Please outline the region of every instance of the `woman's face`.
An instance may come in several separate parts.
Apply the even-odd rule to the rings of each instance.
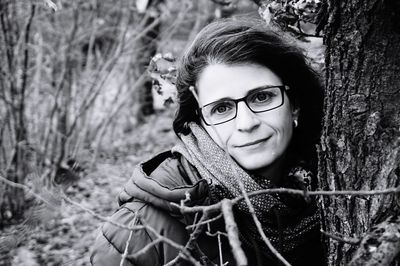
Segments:
[[[268,168],[280,159],[285,152],[289,144],[293,134],[293,119],[297,119],[298,111],[293,109],[285,92],[284,97],[284,104],[276,109],[265,112],[257,113],[253,113],[243,101],[237,103],[237,116],[233,120],[214,126],[215,130],[202,121],[202,125],[214,141],[221,147],[225,147],[231,156],[245,169],[251,171],[258,171]],[[257,88],[269,85],[284,85],[279,77],[272,72],[269,68],[255,64],[229,65],[216,63],[208,66],[201,72],[196,85],[198,90],[199,101],[201,106],[211,103],[223,98],[227,98],[236,99],[244,97],[251,91]]]

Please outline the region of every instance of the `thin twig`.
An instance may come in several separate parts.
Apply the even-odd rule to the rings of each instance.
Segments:
[[[196,240],[199,235],[202,231],[204,226],[203,222],[207,220],[211,212],[203,212],[203,214],[200,219],[192,233],[190,235],[189,239],[186,244],[182,251],[192,250],[193,252],[197,252],[197,255],[204,257],[204,255],[197,245],[195,240]],[[176,264],[182,256],[179,253],[179,255],[167,264],[165,265],[167,266]],[[183,204],[183,201],[181,201],[181,204]],[[203,264],[206,263],[203,260]]]
[[[128,250],[131,238],[132,238],[133,232],[134,231],[130,231],[129,236],[126,242],[126,246],[123,254],[121,258],[120,265],[121,266],[123,266],[123,264],[127,256],[128,252]]]
[[[197,266],[202,266],[196,259],[191,256],[191,255],[185,247],[160,234],[153,228],[147,225],[146,221],[142,221],[142,227],[156,236],[157,239],[147,245],[142,249],[138,252],[132,255],[128,255],[127,258],[133,257],[142,254],[148,250],[151,247],[160,242],[163,242],[173,247],[178,250],[179,250],[179,254],[178,257],[180,256],[189,261],[194,265]]]
[[[203,222],[199,222],[191,225],[186,226],[186,228],[187,230],[192,229],[200,225],[203,225],[208,224],[215,221],[219,219],[223,216],[222,213],[216,216],[216,217],[205,220]]]
[[[246,191],[242,182],[239,182],[239,184],[243,192],[242,192],[247,204],[249,208],[250,213],[254,221],[258,231],[260,234],[264,242],[270,250],[284,265],[289,266],[291,265],[275,248],[265,234],[262,227],[261,223],[255,213],[254,207],[252,205],[250,201],[250,199]]]
[[[222,236],[228,237],[228,235],[224,232],[218,231],[214,233],[209,232],[211,231],[206,231],[206,233],[208,236],[212,236],[214,237],[220,235],[224,235]]]
[[[231,246],[233,254],[238,265],[241,266],[248,265],[247,257],[246,256],[241,246],[241,242],[239,239],[237,224],[236,223],[233,214],[232,206],[232,202],[231,201],[227,199],[223,199],[221,208],[225,221],[226,230],[228,235],[229,242]],[[221,263],[222,265],[222,260]]]
[[[65,194],[61,194],[61,196],[64,200],[73,205],[81,209],[90,214],[94,217],[102,221],[107,222],[119,228],[129,230],[142,230],[146,228],[148,228],[147,227],[143,225],[127,226],[110,220],[110,218],[102,216],[98,214],[92,210],[87,208],[76,202],[68,198]]]
[[[346,243],[352,245],[359,245],[361,241],[361,239],[354,238],[343,236],[339,236],[338,234],[334,234],[327,232],[326,232],[321,229],[320,232],[328,237],[340,242]]]
[[[262,194],[291,194],[305,196],[361,196],[377,196],[382,195],[395,194],[400,193],[400,187],[393,188],[389,188],[381,190],[360,190],[358,191],[354,190],[322,191],[307,191],[294,189],[282,188],[265,189],[251,192],[247,193],[249,197],[253,197]],[[205,212],[209,211],[213,211],[217,210],[221,208],[220,203],[215,204],[207,206],[197,206],[191,207],[181,206],[175,203],[170,203],[173,205],[178,207],[185,213]],[[233,199],[232,200],[234,204],[236,204],[244,199],[244,196],[240,196]]]
[[[153,241],[149,243],[138,251],[136,252],[132,255],[128,255],[127,258],[131,258],[138,257],[144,254],[151,248],[161,242],[162,242],[162,239],[158,238]]]
[[[157,236],[160,240],[170,245],[178,250],[179,250],[178,258],[179,257],[181,257],[186,259],[196,266],[202,266],[202,264],[192,257],[190,253],[188,252],[187,248],[181,245],[176,243],[168,238],[165,237],[157,233],[153,228],[149,227],[146,226],[146,230],[147,229]],[[168,264],[165,265],[169,265],[169,262]]]
[[[222,249],[221,234],[219,233],[217,234],[218,244],[219,252],[220,266],[224,266],[223,258]]]
[[[102,216],[96,213],[92,210],[87,208],[76,202],[70,199],[65,195],[61,192],[59,196],[69,203],[83,210],[91,215],[96,218],[104,222],[107,222],[119,228],[129,230],[141,230],[147,227],[144,226],[133,226],[135,227],[128,226],[115,222],[111,220],[107,217]],[[12,187],[22,189],[31,194],[38,199],[52,207],[52,204],[45,199],[40,195],[36,193],[29,187],[25,185],[14,182],[7,179],[0,174],[0,181],[1,181]]]
[[[25,185],[21,184],[11,181],[6,178],[1,174],[0,175],[0,181],[1,181],[12,187],[22,189],[26,191],[31,194],[38,199],[50,206],[53,206],[53,204],[52,204],[40,195],[36,193],[31,189]]]

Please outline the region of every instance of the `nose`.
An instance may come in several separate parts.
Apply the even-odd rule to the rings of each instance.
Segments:
[[[248,107],[245,103],[246,102],[239,102],[237,106],[237,115],[235,121],[237,130],[246,132],[250,132],[255,129],[259,126],[261,122],[258,118]]]

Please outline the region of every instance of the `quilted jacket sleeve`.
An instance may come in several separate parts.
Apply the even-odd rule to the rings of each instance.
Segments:
[[[111,220],[120,224],[129,226],[145,224],[152,227],[158,233],[168,238],[181,245],[185,245],[187,241],[188,237],[184,226],[165,212],[150,205],[137,201],[132,201],[122,206],[117,212],[112,215]],[[163,265],[177,256],[179,251],[164,242],[160,242],[147,249],[144,253],[135,254],[157,238],[155,234],[145,229],[133,231],[128,248],[128,255],[124,262],[123,266],[152,266]],[[126,247],[126,243],[129,237],[129,231],[118,227],[108,222],[103,225],[92,250],[91,259],[92,266],[116,266],[120,265],[122,255]],[[140,219],[135,219],[135,212],[138,212]],[[181,265],[186,265],[183,261]]]

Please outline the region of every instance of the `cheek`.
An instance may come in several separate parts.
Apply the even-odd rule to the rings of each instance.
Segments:
[[[212,127],[205,125],[202,121],[201,125],[218,146],[222,148],[226,147],[230,137],[232,133],[232,131],[229,126],[228,123],[226,123]]]
[[[293,131],[293,118],[292,113],[290,107],[284,106],[284,108],[275,110],[277,112],[265,113],[259,116],[262,124],[260,128],[261,131],[265,131],[265,134],[269,134],[272,132],[274,132],[277,141],[282,144],[281,142],[285,142],[289,141],[292,137]]]
[[[280,134],[283,139],[282,141],[287,142],[288,142],[291,140],[293,133],[293,118],[291,113],[289,112],[285,113],[284,112],[277,122],[276,127],[276,129]]]
[[[286,125],[285,123],[284,132],[284,137],[288,143],[289,141],[290,143],[291,138],[292,140],[293,132],[293,125],[291,121],[287,121]]]

